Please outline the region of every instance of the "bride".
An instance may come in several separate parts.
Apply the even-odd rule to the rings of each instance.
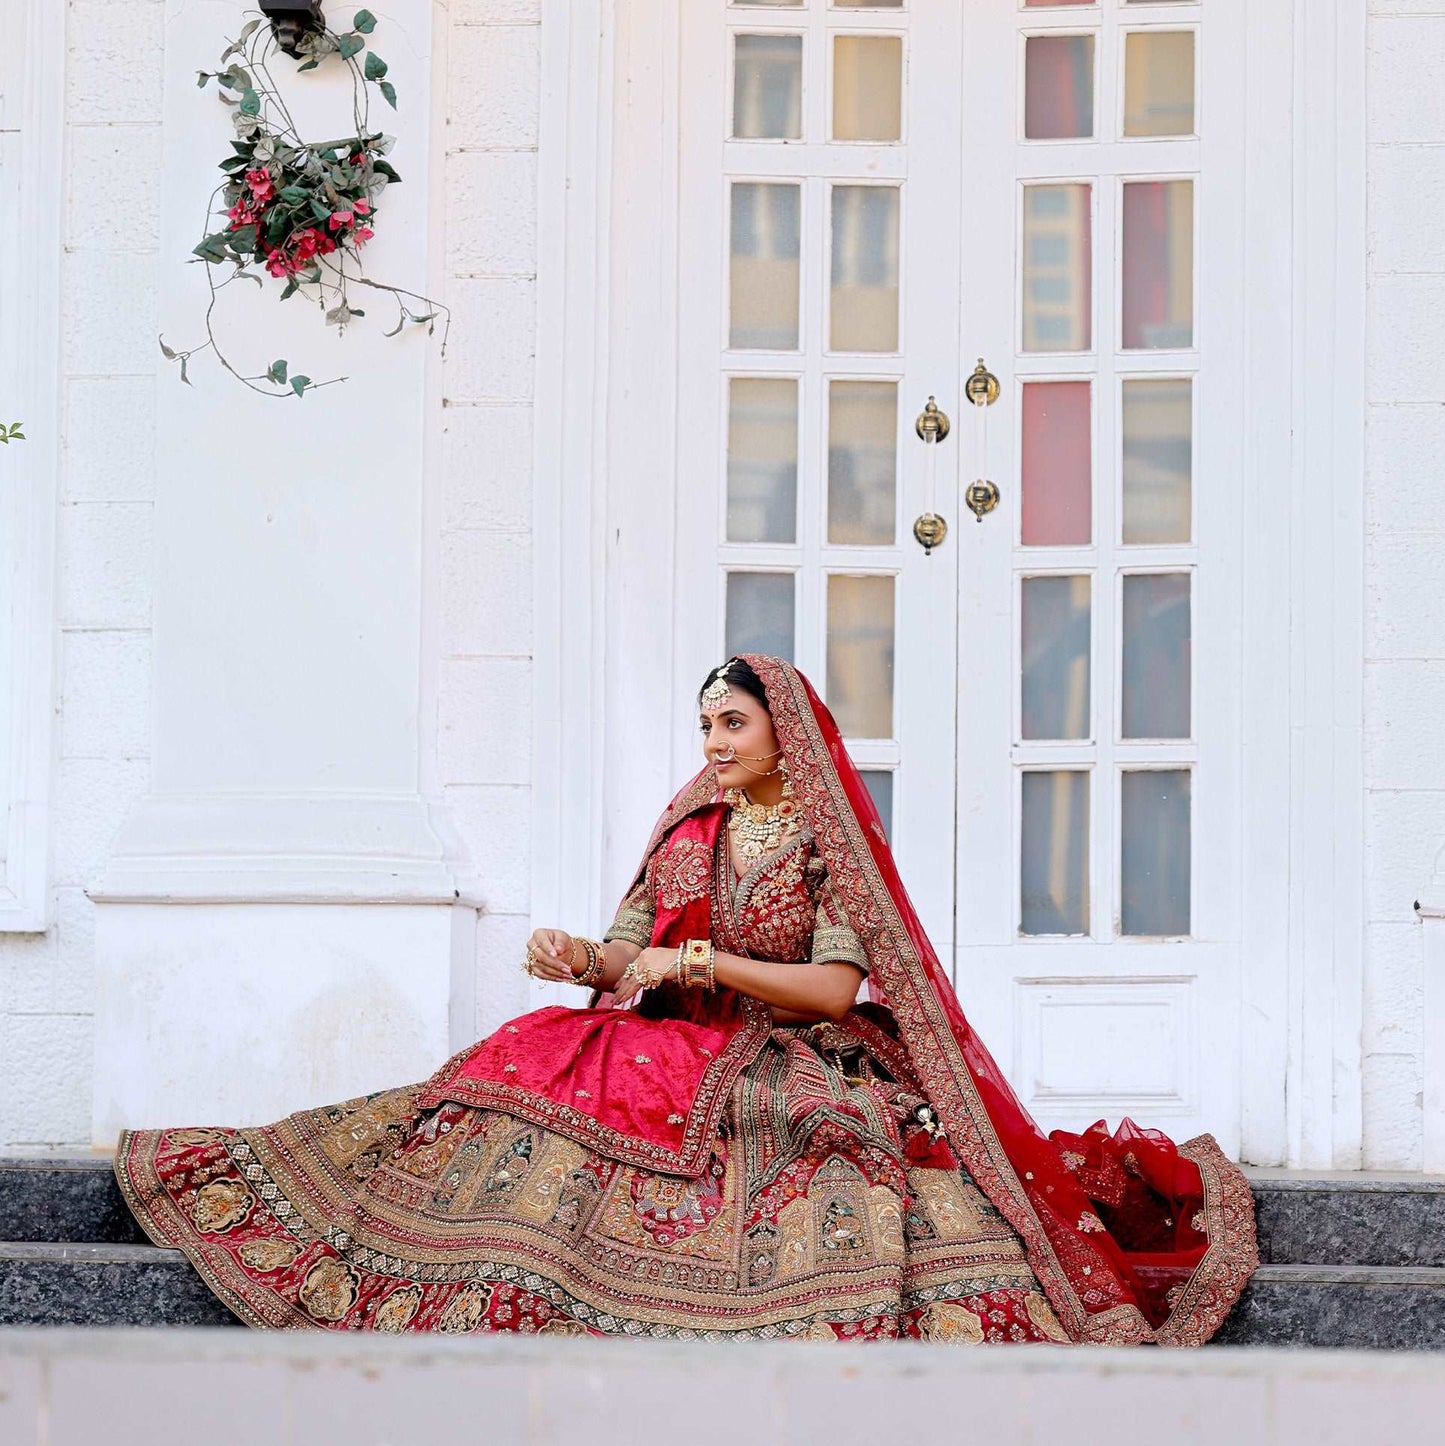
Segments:
[[[1031,1120],[967,1022],[900,882],[875,807],[826,707],[789,662],[749,653],[711,671],[697,699],[705,765],[662,812],[630,889],[600,942],[544,927],[530,937],[523,966],[536,977],[592,989],[589,1008],[546,1007],[518,1018],[447,1062],[426,1082],[296,1114],[265,1128],[138,1130],[121,1135],[115,1167],[128,1204],[155,1243],[183,1249],[216,1294],[251,1326],[413,1331],[728,1337],[1200,1344],[1217,1329],[1257,1264],[1252,1198],[1242,1175],[1207,1134],[1180,1146],[1132,1124],[1045,1136]]]

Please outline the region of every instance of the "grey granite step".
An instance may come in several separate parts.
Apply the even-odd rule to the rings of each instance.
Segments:
[[[1250,1172],[1257,1205],[1261,1260],[1272,1265],[1318,1263],[1389,1266],[1445,1266],[1445,1177],[1358,1174],[1314,1175],[1258,1170]],[[0,1241],[142,1243],[145,1238],[124,1205],[107,1157],[90,1155],[0,1158]]]
[[[1216,1339],[1216,1344],[1339,1347],[1406,1350],[1445,1350],[1445,1268],[1262,1266]],[[26,1325],[208,1326],[237,1324],[179,1252],[147,1246],[62,1243],[34,1244],[0,1244],[0,1327]]]
[[[1274,1265],[1320,1263],[1390,1267],[1445,1266],[1445,1178],[1437,1176],[1394,1176],[1355,1172],[1311,1175],[1282,1171],[1251,1170],[1250,1181],[1256,1200],[1261,1260]]]
[[[0,1243],[0,1326],[35,1325],[227,1325],[240,1323],[218,1300],[181,1253],[148,1245],[53,1243]]]
[[[1405,1350],[1445,1350],[1445,1269],[1434,1267],[1325,1266],[1305,1265],[1262,1265],[1216,1337],[1215,1344],[1335,1347]]]
[[[59,1242],[143,1243],[146,1238],[124,1203],[108,1157],[90,1155],[16,1157],[0,1159],[0,1241]]]

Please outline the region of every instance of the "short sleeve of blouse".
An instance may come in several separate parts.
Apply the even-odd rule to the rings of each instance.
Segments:
[[[645,949],[651,942],[656,913],[653,886],[652,863],[649,859],[648,868],[637,885],[622,902],[612,923],[603,935],[604,941],[619,940],[628,942]]]
[[[822,963],[838,961],[853,964],[866,974],[869,966],[861,941],[847,921],[831,879],[825,876],[818,894],[816,920],[809,957],[812,963]]]

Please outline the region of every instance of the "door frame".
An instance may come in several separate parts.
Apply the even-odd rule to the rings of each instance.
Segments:
[[[1247,133],[1243,249],[1246,414],[1241,418],[1246,514],[1239,518],[1243,604],[1239,938],[1241,942],[1241,1154],[1247,1162],[1318,1168],[1358,1168],[1362,1153],[1363,883],[1363,508],[1365,284],[1366,0],[1313,0],[1309,6],[1248,5],[1239,33],[1214,40],[1247,48],[1241,109]],[[534,781],[531,838],[534,918],[604,923],[662,803],[691,770],[691,739],[655,723],[679,716],[671,645],[656,620],[671,617],[678,568],[677,517],[670,482],[680,466],[676,400],[680,263],[677,245],[679,54],[678,8],[666,0],[543,0],[538,305],[538,411],[534,481]]]

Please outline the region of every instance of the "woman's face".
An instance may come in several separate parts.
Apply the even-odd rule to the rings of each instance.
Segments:
[[[763,704],[735,686],[717,709],[701,708],[699,724],[705,758],[715,767],[718,784],[723,788],[746,788],[759,781],[762,775],[775,774],[780,760],[777,740],[770,716]]]

